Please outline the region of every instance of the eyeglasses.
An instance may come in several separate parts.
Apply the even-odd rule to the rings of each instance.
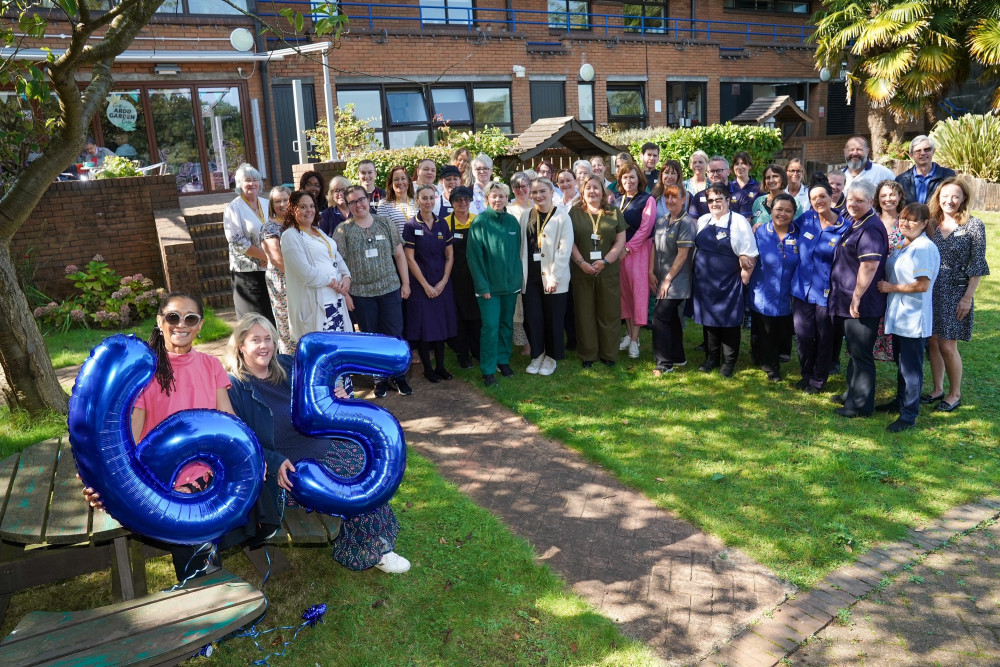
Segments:
[[[525,189],[527,189],[530,187],[528,184],[524,183],[518,183],[520,184],[516,184],[512,187],[516,190]]]
[[[727,170],[725,169],[727,168],[719,168],[715,169],[709,169],[709,173],[712,174],[720,174]]]
[[[934,152],[934,149],[930,147],[926,147],[922,148],[918,148],[913,150],[913,153],[930,153]]]
[[[788,169],[787,172],[789,174],[802,174],[804,170],[800,169]]]
[[[363,197],[359,197],[358,199],[352,200],[346,202],[349,207],[352,207],[367,203],[367,198]]]
[[[180,325],[182,321],[185,326],[190,327],[196,327],[202,320],[202,316],[196,313],[189,313],[183,316],[176,312],[168,312],[163,314],[164,321],[171,326],[176,326]]]
[[[339,188],[337,189],[332,189],[330,192],[334,194],[339,194],[337,193],[343,194],[345,191],[345,189]]]
[[[726,200],[723,198],[711,198],[707,199],[707,204],[718,204],[723,202]]]
[[[488,167],[483,166],[479,166],[475,168],[475,171],[480,172],[488,172],[492,170]]]

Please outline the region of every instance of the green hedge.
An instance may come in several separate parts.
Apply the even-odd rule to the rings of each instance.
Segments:
[[[474,157],[481,152],[495,159],[501,155],[506,155],[514,145],[513,141],[505,136],[497,127],[487,127],[479,133],[465,132],[449,132],[448,144],[429,147],[421,146],[404,149],[378,150],[368,151],[356,154],[348,160],[344,175],[355,183],[357,178],[357,165],[364,160],[372,160],[375,164],[378,184],[383,185],[390,169],[397,165],[403,165],[411,175],[419,162],[425,159],[434,160],[439,169],[448,163],[452,152],[459,148],[467,148]]]
[[[727,123],[723,125],[713,125],[669,130],[648,139],[660,146],[660,164],[669,159],[676,159],[683,165],[686,177],[692,176],[689,166],[690,156],[697,150],[704,150],[709,156],[722,155],[731,161],[734,154],[740,151],[748,151],[754,163],[752,173],[755,178],[762,180],[763,172],[783,146],[780,129],[757,126],[735,125]],[[637,157],[641,155],[641,147],[644,142],[636,141],[629,144],[629,152]]]

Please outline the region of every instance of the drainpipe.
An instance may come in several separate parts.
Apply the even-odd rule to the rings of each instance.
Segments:
[[[281,166],[277,160],[272,141],[272,112],[270,94],[269,60],[261,61],[262,95],[265,127],[263,131],[265,136],[265,148],[270,166],[271,180],[272,187],[281,184],[282,179],[280,171]],[[262,51],[266,46],[266,42],[259,32],[261,26],[260,19],[256,19],[257,37],[260,43],[258,47]]]

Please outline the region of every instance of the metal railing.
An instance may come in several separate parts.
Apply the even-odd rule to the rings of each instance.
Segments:
[[[473,7],[456,7],[432,2],[409,5],[369,3],[341,2],[340,8],[351,20],[353,26],[360,29],[377,30],[392,24],[428,29],[439,27],[464,28],[471,32],[484,25],[501,26],[509,33],[545,30],[565,30],[571,34],[602,34],[606,37],[626,35],[649,36],[667,36],[675,39],[710,40],[724,36],[741,37],[747,41],[767,41],[786,44],[793,43],[804,44],[815,29],[810,25],[801,25],[691,19],[632,15]],[[304,3],[292,0],[266,0],[258,3],[258,11],[270,6],[294,5],[302,7]],[[277,12],[260,11],[260,16],[278,16]]]

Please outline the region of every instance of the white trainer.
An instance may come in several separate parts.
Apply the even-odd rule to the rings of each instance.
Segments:
[[[552,358],[545,356],[538,374],[546,376],[550,375],[556,370],[557,364],[556,360]]]
[[[410,568],[410,562],[405,558],[396,554],[393,550],[383,555],[379,563],[375,565],[376,568],[388,573],[406,573]]]
[[[632,341],[629,335],[624,335],[620,342],[619,349],[621,351],[628,349]]]
[[[630,341],[628,348],[628,356],[634,359],[639,357],[640,355],[639,345],[638,341]]]
[[[536,358],[531,361],[526,368],[526,373],[531,374],[538,374],[540,371],[546,358],[544,354]]]

